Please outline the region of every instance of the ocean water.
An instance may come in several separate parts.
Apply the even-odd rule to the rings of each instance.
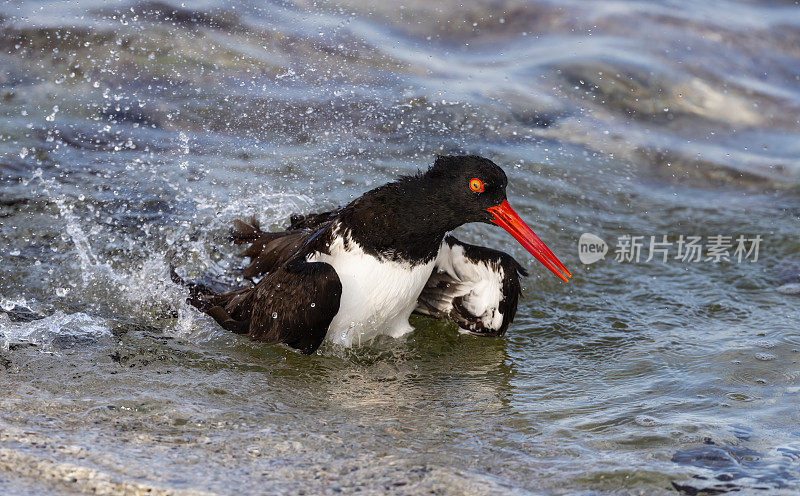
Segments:
[[[795,495],[800,489],[800,18],[797,1],[621,1],[335,2],[62,2],[50,0],[0,3],[0,403],[0,492],[4,494],[351,494],[693,494],[700,491]],[[575,275],[568,286],[549,273],[499,228],[469,225],[456,232],[463,239],[509,251],[529,269],[516,321],[502,339],[461,335],[454,324],[413,317],[415,333],[346,349],[327,344],[312,357],[231,335],[184,303],[185,291],[168,280],[170,262],[185,276],[227,286],[240,284],[238,249],[225,238],[232,219],[254,216],[267,228],[283,227],[289,214],[335,207],[395,177],[428,167],[436,153],[480,153],[506,168],[510,202]],[[757,259],[694,262],[648,255],[650,236],[686,236],[761,237]],[[591,232],[610,246],[605,258],[587,266],[579,261],[578,238]],[[643,236],[640,261],[615,260],[623,236]]]

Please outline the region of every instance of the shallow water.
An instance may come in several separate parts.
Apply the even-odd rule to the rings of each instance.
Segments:
[[[261,494],[266,493],[524,494],[671,493],[708,489],[792,495],[800,489],[800,329],[798,319],[800,180],[800,6],[795,2],[516,2],[411,2],[374,6],[358,1],[315,7],[311,2],[233,3],[214,0],[200,4],[37,2],[2,4],[0,131],[0,489],[5,495],[86,492]],[[264,226],[281,227],[290,213],[334,207],[396,176],[427,167],[436,152],[479,152],[507,168],[511,202],[575,275],[569,286],[554,278],[502,232],[487,226],[465,226],[458,236],[507,250],[531,269],[516,321],[503,339],[461,336],[454,325],[413,317],[416,332],[349,350],[326,345],[312,358],[230,335],[183,303],[184,292],[168,280],[170,261],[186,276],[234,285],[241,262],[225,238],[231,219],[255,215]],[[758,262],[616,262],[612,251],[619,235],[762,235]],[[613,245],[605,259],[588,266],[578,260],[577,239],[589,231]]]

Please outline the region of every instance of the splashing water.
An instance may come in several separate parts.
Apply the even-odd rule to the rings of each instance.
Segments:
[[[287,485],[310,494],[324,492],[496,494],[511,493],[729,491],[795,494],[799,486],[797,418],[800,336],[797,330],[798,222],[799,9],[791,2],[646,3],[514,1],[386,4],[348,0],[335,7],[212,0],[200,6],[170,2],[77,3],[27,2],[0,6],[4,73],[0,78],[0,306],[0,493],[194,491],[254,494],[285,492]],[[183,276],[223,288],[246,284],[237,273],[242,261],[227,239],[232,219],[255,217],[266,230],[284,227],[289,214],[332,209],[395,177],[427,167],[435,153],[480,153],[508,171],[510,202],[576,275],[568,286],[556,282],[500,231],[472,224],[455,233],[464,240],[506,250],[530,269],[515,322],[501,340],[462,335],[453,324],[414,317],[415,331],[403,340],[383,339],[348,348],[327,345],[312,358],[230,334],[183,302],[187,292],[169,280],[170,264]],[[733,235],[764,236],[758,263],[616,262],[613,243],[621,236]],[[586,232],[610,244],[606,259],[582,266],[576,242]]]

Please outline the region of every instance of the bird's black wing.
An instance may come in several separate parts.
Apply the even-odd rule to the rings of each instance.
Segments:
[[[342,287],[339,277],[331,265],[321,262],[307,262],[303,257],[297,257],[264,278],[255,286],[248,335],[252,340],[273,343],[284,343],[306,354],[311,354],[321,345],[326,336],[329,325],[339,310]]]
[[[463,329],[471,333],[484,336],[496,336],[504,334],[516,314],[518,299],[521,292],[519,276],[526,276],[527,272],[513,257],[501,251],[464,243],[451,236],[446,236],[440,248],[433,272],[418,300],[415,312],[437,318],[450,318]]]
[[[303,215],[299,214],[292,214],[290,217],[290,229],[316,229],[327,223],[335,217],[339,213],[341,209],[337,209],[330,211]]]
[[[270,343],[285,343],[307,355],[313,353],[324,341],[329,326],[339,309],[342,287],[336,271],[329,264],[321,262],[307,262],[303,256],[297,256],[268,274],[254,286],[216,295],[207,287],[183,282],[173,271],[173,279],[189,287],[191,295],[187,302],[214,318],[223,328],[239,334],[246,334],[251,340]]]
[[[184,281],[172,270],[173,281],[188,287],[190,294],[187,302],[214,318],[220,326],[238,334],[246,334],[251,340],[272,343],[284,343],[307,354],[313,353],[323,342],[329,326],[339,309],[342,287],[338,276],[332,266],[326,263],[307,261],[307,255],[315,250],[314,245],[324,246],[328,223],[312,223],[316,229],[302,227],[274,233],[262,231],[254,219],[248,223],[236,220],[231,231],[231,237],[237,244],[252,243],[243,255],[252,259],[242,273],[248,278],[263,276],[256,285],[218,294],[206,285]],[[320,218],[328,213],[315,215]]]
[[[337,211],[314,214],[302,215],[295,214],[290,217],[290,226],[286,231],[272,232],[262,231],[254,218],[247,222],[235,219],[231,232],[231,239],[237,244],[251,243],[240,255],[251,258],[249,264],[243,269],[242,273],[245,278],[251,279],[265,275],[276,269],[286,261],[290,259],[301,246],[318,231],[325,228],[334,217]]]

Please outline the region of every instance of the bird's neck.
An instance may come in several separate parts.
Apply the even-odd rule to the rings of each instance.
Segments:
[[[412,264],[426,263],[435,258],[445,234],[459,226],[455,222],[457,215],[448,204],[437,195],[437,185],[429,181],[423,181],[418,177],[411,177],[388,184],[367,193],[346,207],[342,220],[353,240],[369,253],[381,257]]]

